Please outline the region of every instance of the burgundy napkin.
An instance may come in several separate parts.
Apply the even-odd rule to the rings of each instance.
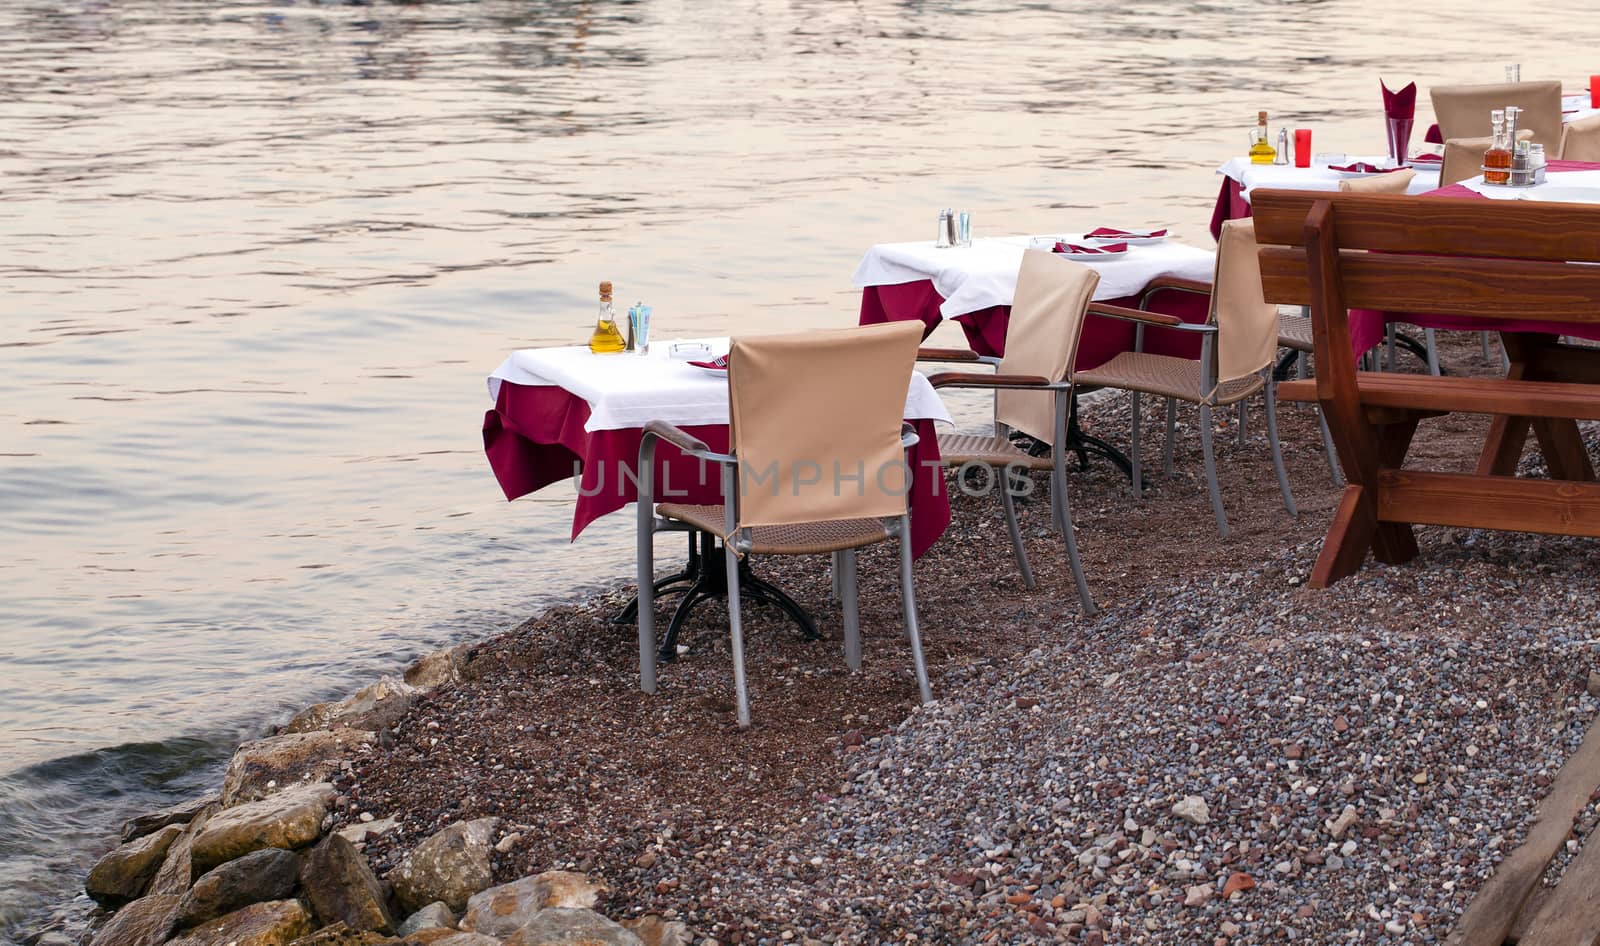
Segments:
[[[712,360],[706,361],[692,361],[686,362],[690,365],[711,370],[727,370],[728,366],[728,357],[725,355]]]
[[[1402,167],[1383,167],[1365,162],[1357,162],[1347,165],[1331,165],[1330,169],[1335,171],[1361,173],[1389,173],[1406,169]]]
[[[1095,246],[1088,246],[1059,242],[1054,245],[1053,252],[1060,253],[1083,254],[1087,255],[1100,254],[1112,255],[1124,253],[1128,248],[1127,243],[1117,243]]]
[[[1156,230],[1138,231],[1130,231],[1106,227],[1100,227],[1086,234],[1085,238],[1131,238],[1142,239],[1164,237],[1169,232],[1165,228]]]
[[[1415,81],[1396,91],[1392,91],[1379,79],[1383,94],[1385,117],[1400,119],[1414,119],[1416,88]]]
[[[1443,144],[1444,140],[1438,124],[1435,123],[1430,126],[1425,135],[1425,143]]]
[[[1442,163],[1443,155],[1427,153],[1414,155],[1411,159],[1413,164],[1437,164]]]

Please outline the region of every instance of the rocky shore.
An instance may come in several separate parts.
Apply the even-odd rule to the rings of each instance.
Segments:
[[[1422,943],[1438,941],[1527,826],[1539,796],[1600,711],[1597,551],[1580,539],[1420,529],[1421,558],[1405,567],[1373,567],[1325,592],[1302,588],[1334,499],[1311,412],[1287,408],[1282,433],[1301,518],[1284,515],[1258,422],[1242,446],[1223,437],[1219,468],[1234,535],[1216,540],[1191,427],[1181,429],[1175,474],[1137,501],[1106,463],[1074,476],[1072,489],[1084,560],[1103,613],[1081,619],[1046,508],[1029,503],[1021,510],[1040,589],[1021,590],[993,499],[956,496],[952,531],[917,565],[916,580],[936,703],[917,707],[889,550],[862,554],[864,670],[846,672],[826,572],[815,560],[761,561],[758,568],[813,610],[828,641],[804,642],[775,612],[747,611],[754,728],[734,728],[723,612],[703,606],[654,697],[637,692],[633,632],[609,623],[627,588],[552,612],[493,640],[436,653],[340,702],[309,707],[273,736],[240,747],[216,796],[133,820],[86,884],[107,911],[88,946],[307,946],[344,943],[492,946],[929,943]],[[1452,416],[1423,429],[1414,452],[1432,465],[1467,461],[1482,438],[1482,421]],[[1127,401],[1104,400],[1085,419],[1102,437],[1126,441]],[[1594,826],[1594,807],[1574,828],[1573,845]],[[1446,355],[1467,363],[1475,350],[1463,344]]]

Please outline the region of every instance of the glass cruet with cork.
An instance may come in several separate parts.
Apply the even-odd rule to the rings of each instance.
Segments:
[[[1491,111],[1492,143],[1484,154],[1483,161],[1484,182],[1491,184],[1506,184],[1509,180],[1509,170],[1512,161],[1511,142],[1514,141],[1514,128],[1508,132],[1506,110],[1496,109]]]
[[[1256,164],[1273,164],[1276,156],[1276,150],[1271,144],[1268,127],[1268,113],[1264,111],[1259,111],[1257,126],[1250,131],[1249,136],[1250,146],[1248,152],[1251,163]]]
[[[595,328],[589,343],[590,350],[596,354],[621,352],[625,349],[626,343],[616,324],[614,307],[612,299],[612,282],[603,280],[599,285],[599,311]]]

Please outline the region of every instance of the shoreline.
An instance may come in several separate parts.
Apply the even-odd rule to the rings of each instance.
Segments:
[[[660,694],[638,694],[632,632],[604,623],[626,592],[620,584],[485,640],[433,653],[406,671],[416,690],[381,680],[340,703],[308,707],[280,735],[328,748],[316,765],[243,747],[223,784],[234,800],[286,793],[272,773],[331,780],[317,838],[347,831],[381,887],[430,836],[487,818],[500,819],[480,846],[495,885],[571,870],[578,900],[613,920],[646,921],[661,942],[993,941],[1154,942],[1203,933],[1232,943],[1263,942],[1285,925],[1313,938],[1368,924],[1377,942],[1440,934],[1527,823],[1540,790],[1600,708],[1582,684],[1597,660],[1581,602],[1594,584],[1591,550],[1575,540],[1430,529],[1418,564],[1370,569],[1324,593],[1300,589],[1333,496],[1309,412],[1284,410],[1284,445],[1302,517],[1284,516],[1258,425],[1247,445],[1223,448],[1221,479],[1236,538],[1215,542],[1191,436],[1181,441],[1176,475],[1137,504],[1104,468],[1073,478],[1074,506],[1090,579],[1105,612],[1083,622],[1043,509],[1027,503],[1022,516],[1041,590],[1021,592],[996,507],[956,493],[952,529],[916,570],[936,703],[917,708],[889,569],[863,555],[864,671],[848,675],[838,652],[836,605],[816,610],[830,640],[807,644],[759,609],[751,617],[752,731],[733,731],[721,610],[703,607],[685,631],[690,653],[664,669]],[[828,601],[826,575],[810,559],[761,566],[804,602]],[[1470,420],[1443,425],[1417,447],[1436,456],[1461,453],[1476,431]],[[1085,419],[1115,441],[1127,435],[1126,401],[1104,400]],[[996,578],[991,592],[971,594],[978,575]]]

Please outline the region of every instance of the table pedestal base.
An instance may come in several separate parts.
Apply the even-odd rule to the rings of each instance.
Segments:
[[[681,627],[695,607],[705,600],[727,597],[727,572],[723,565],[725,554],[716,536],[701,532],[689,532],[689,556],[684,571],[654,582],[657,595],[683,592],[684,596],[676,608],[658,652],[658,660],[670,663],[677,655],[676,645]],[[738,565],[741,597],[772,605],[785,613],[801,630],[808,641],[821,639],[814,622],[804,609],[780,589],[753,574],[747,556]],[[627,624],[637,622],[638,601],[636,596],[611,622],[615,624]]]

